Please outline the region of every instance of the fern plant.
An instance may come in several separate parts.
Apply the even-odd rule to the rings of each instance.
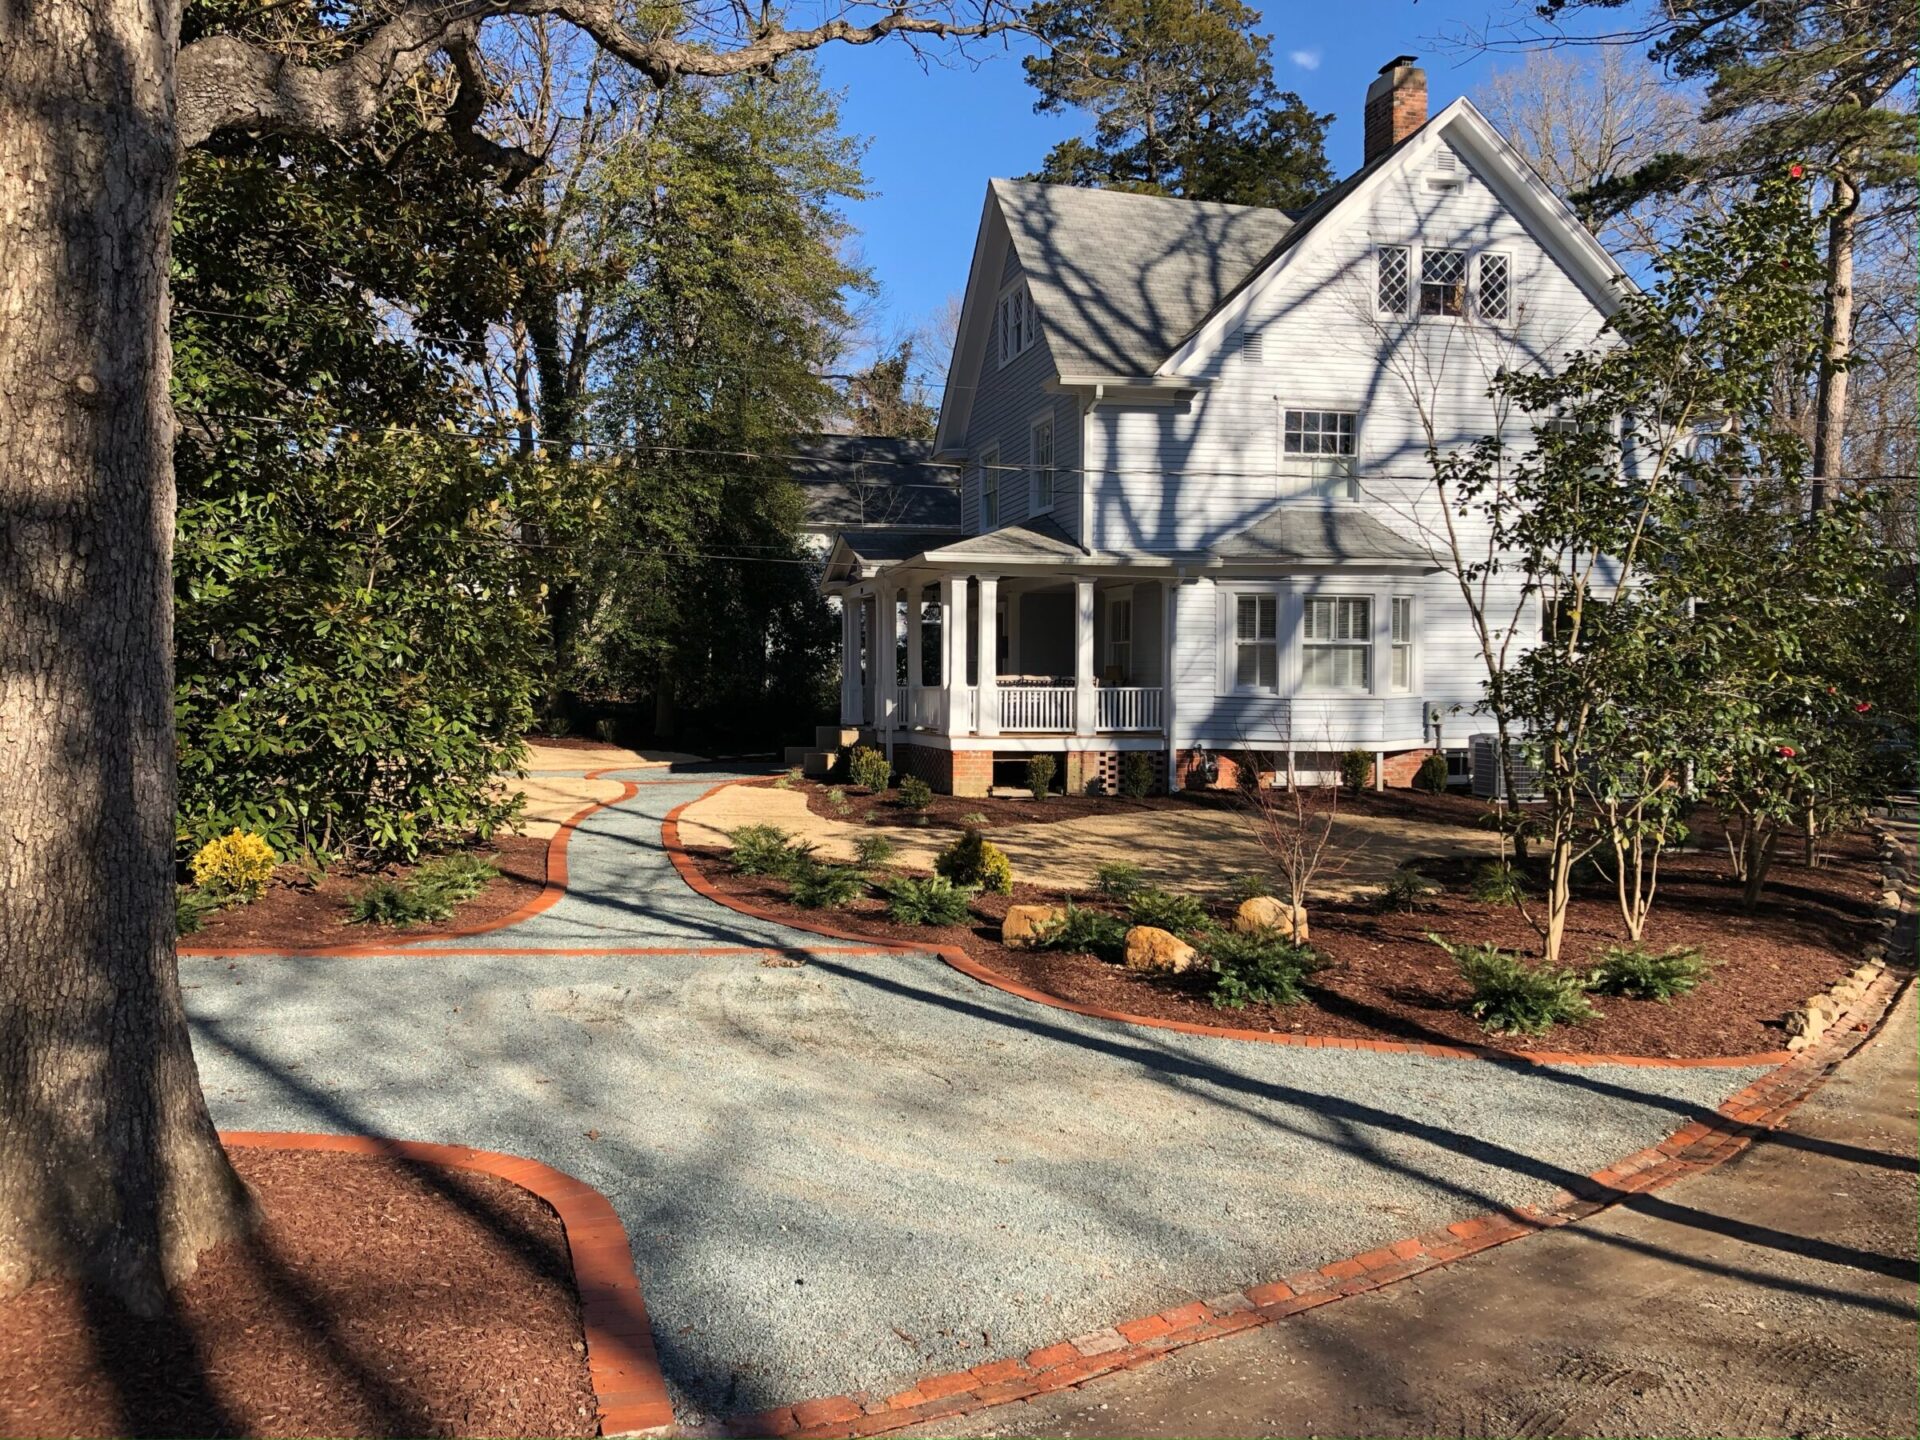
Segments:
[[[1069,902],[1062,916],[1040,927],[1035,939],[1035,948],[1067,952],[1092,954],[1103,960],[1115,963],[1123,957],[1128,926],[1124,920],[1101,911],[1078,907]]]
[[[790,895],[795,904],[807,909],[842,908],[862,893],[866,885],[865,877],[855,867],[808,862],[797,869],[790,878]]]
[[[1677,946],[1657,955],[1638,945],[1608,947],[1602,952],[1600,964],[1589,974],[1587,985],[1591,991],[1632,999],[1649,999],[1666,1003],[1695,989],[1708,974],[1710,963],[1697,946]]]
[[[1456,945],[1431,932],[1427,937],[1453,957],[1473,993],[1467,1009],[1490,1033],[1540,1035],[1556,1024],[1580,1024],[1599,1018],[1600,1013],[1586,996],[1586,978],[1568,969],[1543,965],[1528,965],[1517,956],[1492,944]]]
[[[930,926],[946,926],[966,923],[970,916],[970,903],[975,893],[972,889],[958,885],[942,875],[924,878],[900,876],[885,886],[890,917],[897,923]]]
[[[1212,922],[1202,901],[1193,896],[1174,893],[1155,886],[1143,886],[1132,893],[1128,901],[1129,915],[1134,924],[1162,929],[1175,934],[1202,932],[1211,928]]]
[[[1270,932],[1240,933],[1224,931],[1207,935],[1198,946],[1214,971],[1210,999],[1217,1008],[1241,1009],[1248,1003],[1288,1005],[1304,1000],[1307,977],[1327,964],[1312,948],[1292,943]]]

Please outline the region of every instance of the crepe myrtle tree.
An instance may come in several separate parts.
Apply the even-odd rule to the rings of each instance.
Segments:
[[[1009,27],[1000,0],[954,0],[966,10],[897,2],[791,29],[772,11],[712,4],[649,9],[597,0],[409,0],[304,11],[306,30],[286,33],[287,7],[250,8],[183,43],[179,0],[39,0],[0,7],[0,675],[0,1296],[45,1277],[81,1278],[149,1313],[208,1246],[247,1231],[251,1204],[221,1151],[197,1078],[176,971],[173,900],[175,798],[170,551],[174,532],[167,284],[176,181],[182,152],[228,131],[350,138],[429,72],[445,77],[447,132],[510,186],[534,171],[540,157],[489,138],[482,29],[492,16],[548,16],[570,24],[654,85],[749,72],[830,44],[956,44]]]
[[[1816,351],[1818,259],[1806,181],[1794,173],[1766,181],[1724,219],[1667,252],[1649,289],[1627,293],[1598,345],[1568,355],[1552,370],[1503,373],[1496,385],[1532,423],[1531,449],[1495,470],[1463,474],[1459,490],[1468,500],[1498,477],[1504,501],[1491,511],[1497,552],[1542,604],[1543,638],[1489,683],[1489,702],[1517,720],[1538,771],[1549,882],[1544,913],[1536,919],[1548,963],[1560,964],[1575,863],[1609,842],[1629,864],[1674,833],[1656,808],[1601,805],[1602,832],[1594,828],[1596,796],[1617,801],[1633,785],[1667,786],[1684,767],[1697,686],[1726,680],[1710,650],[1702,649],[1690,684],[1667,672],[1657,651],[1672,644],[1692,601],[1693,567],[1713,552],[1714,513],[1750,504],[1757,479],[1791,484],[1808,469],[1804,444],[1772,423],[1769,399],[1780,366],[1808,368]],[[1644,920],[1645,885],[1623,899],[1623,913]],[[1476,448],[1474,455],[1504,461],[1497,438]],[[1621,710],[1637,717],[1630,729],[1614,724]]]

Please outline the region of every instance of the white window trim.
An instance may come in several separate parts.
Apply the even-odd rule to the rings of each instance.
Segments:
[[[1485,324],[1504,327],[1512,325],[1517,311],[1517,267],[1512,253],[1499,247],[1471,251],[1471,283],[1470,296],[1474,318]],[[1482,261],[1489,257],[1497,257],[1506,261],[1507,277],[1506,314],[1499,317],[1488,317],[1481,308]]]
[[[1000,452],[997,446],[982,452],[979,462],[981,482],[980,503],[980,516],[983,532],[997,527],[1001,521],[1000,489],[1001,485]]]
[[[1216,696],[1244,696],[1270,699],[1289,696],[1297,687],[1297,646],[1288,644],[1288,637],[1296,632],[1300,623],[1299,598],[1293,587],[1283,582],[1253,582],[1216,584]],[[1275,615],[1276,684],[1271,688],[1255,685],[1242,687],[1237,680],[1237,612],[1240,599],[1248,596],[1274,599]]]
[[[1346,401],[1322,403],[1283,399],[1278,400],[1276,420],[1276,468],[1281,501],[1350,504],[1359,502],[1359,479],[1364,448],[1364,412],[1359,408],[1338,408],[1351,403]],[[1331,478],[1315,469],[1312,463],[1316,457],[1290,456],[1286,448],[1288,412],[1353,415],[1354,447],[1345,495],[1326,494],[1325,482]],[[1290,479],[1311,477],[1314,483],[1303,490],[1291,484]]]
[[[1379,640],[1382,622],[1380,594],[1371,591],[1317,590],[1303,597],[1295,636],[1300,657],[1298,695],[1318,697],[1358,697],[1385,693],[1379,663]],[[1367,638],[1363,641],[1347,640],[1309,641],[1306,635],[1307,607],[1314,601],[1365,600],[1369,605]],[[1368,684],[1364,687],[1317,687],[1308,684],[1305,660],[1308,648],[1355,648],[1363,645],[1367,652]]]
[[[1126,642],[1128,663],[1120,668],[1127,684],[1134,683],[1135,668],[1133,663],[1137,641],[1139,611],[1135,600],[1134,587],[1127,584],[1103,592],[1104,607],[1104,650],[1099,667],[1102,673],[1109,667],[1116,667],[1114,648],[1116,643],[1113,617],[1115,608],[1122,604],[1128,605],[1129,621],[1129,634]]]
[[[1412,243],[1378,241],[1373,244],[1374,260],[1373,287],[1373,313],[1380,318],[1407,320],[1417,318],[1417,304],[1418,246]],[[1381,280],[1384,251],[1399,250],[1405,252],[1407,269],[1403,282],[1406,294],[1406,300],[1401,310],[1391,311],[1380,308]]]
[[[1036,327],[1032,299],[1025,279],[1022,275],[1004,287],[997,298],[994,312],[997,337],[998,367],[1004,368],[1032,348],[1036,338]],[[1017,295],[1021,298],[1018,305],[1022,320],[1017,348],[1010,347],[1007,323],[1007,301]]]
[[[1395,695],[1419,694],[1421,687],[1420,673],[1422,617],[1419,596],[1388,592],[1386,597],[1388,610],[1387,638],[1388,648],[1388,666],[1385,678],[1385,693]],[[1405,602],[1408,609],[1408,632],[1406,641],[1395,641],[1392,636],[1392,609],[1397,602]],[[1395,650],[1404,645],[1408,653],[1408,678],[1406,686],[1394,686],[1392,668]]]
[[[1059,449],[1059,429],[1053,410],[1049,409],[1032,417],[1029,423],[1029,477],[1028,514],[1033,515],[1051,512],[1058,502],[1060,482]],[[1037,452],[1037,436],[1042,427],[1048,428],[1051,454],[1047,467],[1050,471],[1049,494],[1043,504],[1040,489],[1040,469]]]
[[[1412,278],[1412,318],[1422,322],[1439,321],[1457,322],[1474,319],[1476,258],[1480,251],[1466,243],[1428,245],[1423,242],[1415,248],[1415,268]],[[1460,314],[1448,314],[1443,311],[1430,313],[1424,310],[1425,266],[1428,252],[1458,252],[1463,258],[1463,268],[1460,285],[1462,303]]]

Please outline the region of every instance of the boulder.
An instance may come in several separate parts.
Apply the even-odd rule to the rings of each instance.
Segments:
[[[1135,926],[1128,930],[1125,941],[1125,963],[1128,969],[1160,972],[1183,973],[1195,965],[1199,957],[1194,948],[1166,930],[1149,926]]]
[[[1065,918],[1064,908],[1047,905],[1012,905],[1008,909],[1001,925],[1001,942],[1010,948],[1029,948],[1037,943],[1044,930]]]
[[[1297,944],[1305,944],[1310,937],[1307,913],[1304,908],[1273,897],[1262,896],[1247,899],[1239,906],[1234,919],[1234,930],[1243,933],[1274,931]]]

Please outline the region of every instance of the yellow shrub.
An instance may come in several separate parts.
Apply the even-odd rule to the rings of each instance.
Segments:
[[[210,841],[197,852],[189,864],[195,885],[211,893],[255,899],[263,893],[279,858],[262,837],[236,828],[227,836]]]

